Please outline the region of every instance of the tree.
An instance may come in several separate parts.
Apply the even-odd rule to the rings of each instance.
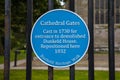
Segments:
[[[22,48],[24,47],[26,43],[26,37],[25,39],[26,35],[25,34],[26,30],[25,32],[26,26],[27,10],[27,1],[25,0],[11,0],[11,48],[13,49],[17,49]],[[39,16],[46,12],[47,10],[48,12],[48,0],[33,0],[33,22],[35,22]],[[4,4],[5,4],[4,0],[1,0],[0,3],[0,54],[3,54],[4,40]],[[55,4],[55,8],[59,8],[60,5],[59,4],[56,0],[54,0]]]

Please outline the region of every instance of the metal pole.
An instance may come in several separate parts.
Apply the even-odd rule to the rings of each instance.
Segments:
[[[18,66],[17,65],[17,59],[18,51],[16,49],[15,53],[14,62],[14,67]]]
[[[70,66],[70,73],[69,71],[70,75],[70,80],[75,80],[75,65],[71,65],[73,66]],[[73,11],[74,13],[75,11],[75,4],[74,6],[75,2],[74,0],[69,0],[69,10]]]
[[[32,75],[31,77],[32,72],[31,68],[32,70],[32,51],[30,41],[30,35],[32,27],[33,16],[32,12],[33,14],[33,0],[27,0],[27,21],[26,34],[27,46],[26,48],[27,50],[26,49],[27,53],[26,59],[27,57],[26,66],[26,80],[31,80],[31,79]]]
[[[48,66],[48,80],[53,80],[53,76],[54,72],[53,68],[54,67]],[[50,10],[54,9],[54,1],[52,0],[48,0],[48,10]]]
[[[70,67],[70,80],[75,80],[75,65],[71,66]]]
[[[88,0],[88,26],[90,34],[90,43],[88,53],[88,57],[89,69],[89,73],[88,74],[89,80],[94,80],[94,10],[93,1],[95,0]]]
[[[48,66],[48,80],[53,80],[53,67]]]
[[[74,13],[75,11],[75,1],[73,0],[69,0],[69,10],[73,11]]]
[[[48,0],[48,10],[52,10],[54,7],[54,1],[52,0]]]
[[[11,25],[11,0],[5,0],[5,47],[4,60],[4,80],[9,80],[10,66],[10,33],[11,27],[10,29]]]
[[[114,0],[108,0],[108,36],[109,42],[108,40],[109,50],[109,80],[115,80],[115,60],[114,47]]]

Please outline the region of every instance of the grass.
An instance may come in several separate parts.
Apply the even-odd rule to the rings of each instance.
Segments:
[[[33,70],[32,73],[32,80],[48,80],[48,75],[47,77],[48,71],[46,70]],[[11,70],[10,73],[10,80],[25,80],[26,76],[26,74],[25,70]],[[67,70],[55,70],[54,73],[54,80],[69,80],[69,71]],[[108,75],[108,71],[95,71],[95,80],[109,80]],[[88,71],[86,71],[76,70],[75,76],[76,80],[88,80]],[[120,80],[120,72],[116,72],[116,77],[115,75],[116,79],[116,80]],[[3,80],[3,76],[1,75],[3,75],[3,71],[1,69],[0,71],[0,80]]]
[[[17,57],[18,60],[26,58],[26,55],[24,50],[22,50],[21,50],[19,55],[18,53],[18,59]],[[14,51],[11,51],[10,56],[10,61],[14,61],[15,53]],[[3,64],[4,62],[4,56],[1,56],[0,54],[0,64]]]

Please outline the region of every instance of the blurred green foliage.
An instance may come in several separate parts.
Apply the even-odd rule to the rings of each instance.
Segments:
[[[27,14],[27,1],[25,0],[11,0],[11,49],[20,49],[25,47],[26,43],[26,32],[25,34],[26,30]],[[48,0],[33,0],[33,24],[36,21],[39,16],[48,11]],[[6,1],[2,0],[0,2],[0,55],[4,53],[3,51],[4,47],[4,16],[5,10],[4,5],[5,7],[5,2]],[[54,6],[55,8],[59,8],[60,7],[59,3],[55,0],[54,1],[55,6],[54,4]]]

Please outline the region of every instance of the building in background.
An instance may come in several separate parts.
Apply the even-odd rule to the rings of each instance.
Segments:
[[[94,0],[94,36],[95,40],[94,45],[95,43],[95,48],[99,48],[102,49],[103,47],[103,50],[107,50],[108,48],[108,0]],[[115,49],[120,51],[120,35],[119,37],[120,31],[120,0],[113,0],[115,1],[114,4],[114,14],[115,14],[114,18],[115,20],[114,19],[115,25]],[[88,0],[75,0],[75,12],[81,16],[85,21],[87,24],[88,22]],[[70,0],[67,0],[66,5],[65,3],[65,8],[68,8],[68,3],[69,3],[68,1]],[[65,0],[61,0],[63,1]]]

